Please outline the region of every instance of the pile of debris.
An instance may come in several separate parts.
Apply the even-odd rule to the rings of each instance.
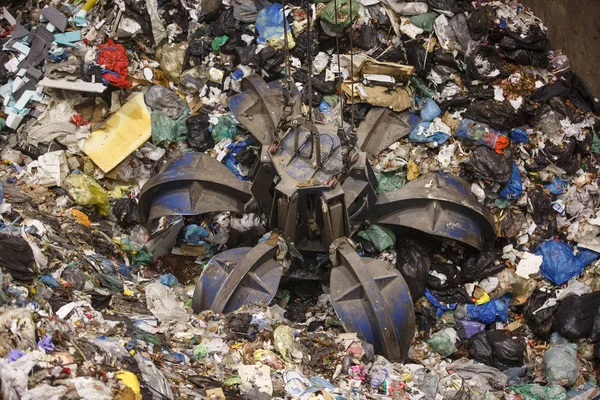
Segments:
[[[260,0],[54,0],[42,2],[8,2],[0,15],[0,98],[0,267],[0,391],[4,399],[218,399],[233,398],[368,399],[592,399],[600,395],[600,202],[597,158],[600,151],[600,107],[560,51],[551,51],[543,23],[516,1],[427,0],[420,2],[393,0],[266,1]]]

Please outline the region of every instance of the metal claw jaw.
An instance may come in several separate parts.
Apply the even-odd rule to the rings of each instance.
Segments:
[[[336,253],[332,258],[336,264],[331,271],[330,284],[331,300],[335,311],[347,331],[358,333],[361,338],[373,345],[376,353],[382,354],[392,362],[405,362],[415,331],[415,316],[414,307],[408,286],[399,271],[385,261],[359,256],[347,239],[339,239],[331,251]]]

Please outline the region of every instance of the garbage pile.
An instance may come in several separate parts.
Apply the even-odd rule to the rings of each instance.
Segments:
[[[3,100],[0,118],[0,325],[0,390],[4,399],[223,399],[227,398],[372,399],[592,399],[600,396],[600,218],[597,157],[600,152],[600,107],[561,52],[550,50],[544,24],[517,1],[430,0],[419,2],[392,0],[267,1],[259,0],[112,0],[55,0],[44,2],[8,2],[0,16],[0,96]],[[219,163],[218,173],[201,178],[244,194],[253,179],[263,143],[235,118],[230,98],[248,89],[245,82],[256,74],[269,83],[287,77],[299,95],[301,112],[319,124],[338,124],[358,133],[358,146],[366,152],[378,182],[377,195],[387,195],[430,173],[446,174],[468,182],[470,193],[493,217],[495,240],[462,241],[367,220],[353,230],[352,243],[359,255],[385,261],[401,272],[414,303],[416,327],[406,362],[390,362],[335,313],[329,290],[330,254],[301,253],[270,225],[268,215],[248,204],[200,195],[202,188],[182,173],[203,175],[204,154]],[[269,304],[246,304],[230,313],[192,312],[196,282],[213,257],[227,250],[251,248],[265,241],[278,249],[276,259],[284,277]],[[162,194],[160,211],[149,209],[140,193],[152,193],[158,183],[186,195],[195,212],[188,212],[169,194]],[[360,126],[375,126],[368,113],[382,109],[392,112],[386,137],[363,138]],[[166,165],[176,172],[157,183],[156,178]],[[472,233],[475,227],[465,225],[453,229]],[[434,207],[424,212],[435,220]]]

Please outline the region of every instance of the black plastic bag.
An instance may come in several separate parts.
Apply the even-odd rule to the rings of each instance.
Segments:
[[[285,59],[285,52],[282,50],[276,50],[269,46],[262,49],[259,53],[259,64],[262,69],[271,75],[278,73],[282,70],[282,64]]]
[[[258,157],[258,149],[255,147],[245,147],[238,152],[235,156],[236,161],[240,164],[247,167],[251,167],[256,161]]]
[[[372,109],[372,105],[365,103],[358,103],[354,104],[346,104],[343,111],[344,112],[343,117],[345,122],[351,123],[352,119],[352,109],[354,109],[354,120],[356,125],[357,125],[366,118],[367,113]]]
[[[117,219],[120,226],[124,228],[132,227],[140,223],[140,217],[139,208],[137,200],[133,199],[125,198],[117,199],[112,209],[114,215]]]
[[[424,332],[425,338],[429,337],[437,323],[437,318],[436,316],[437,310],[434,306],[429,306],[423,305],[426,303],[417,303],[415,306],[415,316],[417,328],[420,332]]]
[[[416,41],[405,42],[404,46],[406,51],[406,55],[408,64],[414,66],[417,74],[423,77],[426,77],[428,72],[431,68],[431,64],[432,58],[427,52],[426,48],[424,46],[424,41],[418,40],[414,40]]]
[[[434,65],[438,66],[439,65],[449,67],[454,69],[458,69],[459,67],[456,60],[451,53],[448,53],[438,48],[433,54],[433,61]]]
[[[477,101],[467,108],[464,117],[488,124],[495,129],[503,131],[507,131],[523,125],[528,121],[526,115],[515,110],[509,101],[500,102],[493,100]]]
[[[489,85],[472,85],[468,87],[470,95],[475,99],[480,100],[486,100],[493,99],[495,95],[494,94],[494,90],[493,86]]]
[[[475,334],[468,341],[469,353],[470,357],[487,365],[492,366],[500,370],[504,370],[513,367],[519,367],[523,365],[523,354],[526,348],[526,344],[523,340],[517,339],[513,339],[512,332],[505,330],[496,330],[494,331],[486,331]]]
[[[212,32],[213,36],[224,36],[222,35],[234,36],[240,28],[240,24],[234,17],[234,10],[232,7],[221,12],[217,20],[210,25]]]
[[[189,41],[189,43],[184,60],[183,68],[182,70],[184,71],[195,66],[201,65],[205,57],[212,52],[211,43],[210,41],[199,38],[196,38]]]
[[[461,283],[462,279],[461,272],[456,265],[436,263],[430,268],[435,272],[444,276],[446,278],[440,278],[434,275],[430,274],[427,277],[427,287],[433,289],[442,291],[448,289],[456,287]]]
[[[540,52],[531,50],[523,49],[518,49],[508,52],[504,52],[507,59],[521,65],[528,65],[545,68],[549,65],[549,59],[547,53],[544,51]]]
[[[305,30],[295,39],[296,45],[292,51],[292,55],[297,58],[303,61],[303,64],[308,57],[308,43],[309,36],[307,30]],[[317,34],[311,32],[311,38],[310,49],[313,58],[319,53],[319,44],[317,40]]]
[[[241,64],[249,66],[255,68],[259,66],[260,62],[260,56],[256,51],[258,47],[254,44],[249,46],[238,46],[235,48],[236,54]]]
[[[470,14],[468,21],[468,26],[472,40],[480,41],[488,32],[491,21],[491,17],[488,13],[488,7],[481,7],[476,10]]]
[[[209,118],[207,114],[201,113],[199,114],[190,116],[186,121],[186,125],[188,130],[187,139],[189,146],[198,151],[203,152],[213,147],[214,145],[214,141],[211,135]]]
[[[235,19],[245,23],[254,23],[256,20],[259,11],[272,3],[266,0],[234,0],[233,15]]]
[[[465,167],[467,173],[475,178],[489,180],[502,184],[506,184],[510,179],[512,172],[513,156],[511,150],[505,150],[503,154],[499,154],[485,146],[478,146],[472,153],[469,161]]]
[[[537,336],[544,338],[549,337],[553,331],[552,326],[555,314],[558,308],[558,303],[552,306],[536,312],[535,311],[542,307],[547,300],[554,297],[552,294],[536,289],[526,303],[524,311],[524,317],[531,331]]]
[[[429,248],[416,240],[408,239],[403,239],[396,242],[397,254],[397,268],[402,274],[409,288],[413,301],[416,301],[424,295],[425,290],[428,277],[428,272],[433,263],[433,257]]]
[[[34,257],[33,252],[27,241],[19,236],[0,233],[0,266],[4,267],[11,275],[15,280],[26,282],[30,282],[34,277]]]
[[[480,45],[472,52],[467,59],[467,74],[473,79],[486,82],[497,79],[502,69],[502,61],[498,52],[494,47],[490,46]]]
[[[600,114],[600,104],[596,103],[593,97],[579,76],[570,71],[563,74],[561,78],[556,82],[542,87],[535,91],[529,98],[533,101],[539,103],[545,102],[556,96],[568,98],[578,108],[585,113],[592,111],[597,114]]]
[[[472,304],[473,302],[472,298],[469,295],[464,287],[459,286],[457,287],[451,288],[444,290],[440,290],[430,289],[431,294],[439,301],[446,304]]]
[[[558,145],[553,145],[550,141],[546,141],[544,151],[550,162],[565,170],[570,175],[574,174],[579,168],[579,164],[577,156],[575,152],[577,146],[576,141],[572,138],[566,138]]]
[[[379,44],[378,34],[377,29],[373,26],[369,24],[364,24],[357,33],[353,43],[357,47],[364,50],[371,50],[376,48]]]
[[[519,33],[506,30],[495,30],[491,31],[489,37],[490,41],[499,43],[500,47],[506,50],[514,50],[521,49],[537,51],[547,51],[549,44],[549,40],[546,34],[537,26],[532,26],[527,35],[523,36]]]
[[[542,235],[543,238],[549,238],[553,236],[557,228],[556,217],[555,212],[552,206],[551,200],[544,192],[542,186],[536,185],[535,189],[531,190],[528,195],[528,201],[532,208],[532,217],[537,226],[537,228]]]
[[[461,264],[461,271],[463,278],[462,283],[478,281],[501,272],[506,266],[503,262],[495,263],[500,258],[500,254],[498,250],[483,250],[485,251],[478,252],[466,257],[465,261]]]
[[[559,97],[554,97],[549,100],[549,104],[553,110],[559,113],[563,116],[568,118],[572,122],[576,123],[583,122],[584,116],[577,112],[577,110],[571,106],[563,99]]]
[[[573,295],[569,296],[560,302],[552,327],[557,333],[573,342],[583,339],[589,339],[594,342],[600,341],[600,291],[597,291],[579,296]]]
[[[312,86],[314,90],[316,90],[324,95],[334,94],[336,90],[336,81],[326,81],[325,74],[325,70],[319,74],[312,77]],[[302,69],[297,69],[295,73],[291,76],[295,79],[300,82],[304,83],[308,83],[308,74],[306,70]]]
[[[466,0],[427,0],[430,8],[436,10],[450,11],[456,14],[467,11],[472,11],[473,7],[470,1]]]

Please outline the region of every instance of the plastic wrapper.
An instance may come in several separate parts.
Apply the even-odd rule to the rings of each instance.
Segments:
[[[535,399],[564,400],[568,400],[566,389],[559,385],[552,385],[542,386],[538,384],[522,384],[520,385],[512,385],[507,388],[511,390],[527,399]]]
[[[389,173],[382,173],[377,175],[378,184],[377,191],[380,194],[393,191],[399,189],[406,184],[406,177],[395,172]]]
[[[455,135],[455,136],[487,147],[493,150],[499,154],[503,153],[504,149],[510,145],[510,140],[505,136],[491,129],[486,124],[482,124],[466,118],[461,121]]]
[[[259,40],[263,40],[266,41],[273,37],[283,38],[284,33],[282,5],[275,3],[263,9],[258,13],[255,24],[257,30],[259,34]],[[291,29],[286,20],[286,31],[290,33]]]
[[[184,323],[188,321],[189,316],[178,300],[177,300],[173,291],[166,286],[158,282],[147,285],[145,289],[147,307],[158,320],[163,324],[178,323]]]
[[[543,276],[559,286],[565,283],[570,279],[578,275],[592,262],[600,258],[600,254],[589,250],[583,249],[576,255],[574,255],[571,246],[564,242],[556,240],[545,241],[540,246],[535,254],[543,256],[543,260],[540,271]]]
[[[95,179],[83,174],[71,174],[64,181],[63,186],[73,198],[77,204],[85,206],[96,206],[101,215],[108,215],[110,210],[108,195],[106,191]]]
[[[180,84],[192,93],[196,93],[202,89],[210,79],[209,73],[206,69],[201,66],[197,66],[186,70],[181,74],[180,79]]]
[[[423,296],[426,287],[428,272],[433,262],[433,257],[428,248],[423,244],[415,240],[407,238],[397,241],[397,268],[402,274],[410,290],[413,301],[416,301]]]
[[[579,376],[577,349],[577,345],[568,343],[570,344],[558,344],[551,347],[544,353],[544,362],[546,369],[546,382],[551,385],[556,384],[566,386],[570,386],[574,384]]]
[[[184,41],[179,43],[167,44],[162,45],[159,52],[160,54],[160,67],[168,79],[177,83],[178,83],[182,71],[188,44]]]
[[[235,0],[233,8],[233,17],[237,20],[246,23],[254,23],[260,10],[271,4],[265,0]]]

